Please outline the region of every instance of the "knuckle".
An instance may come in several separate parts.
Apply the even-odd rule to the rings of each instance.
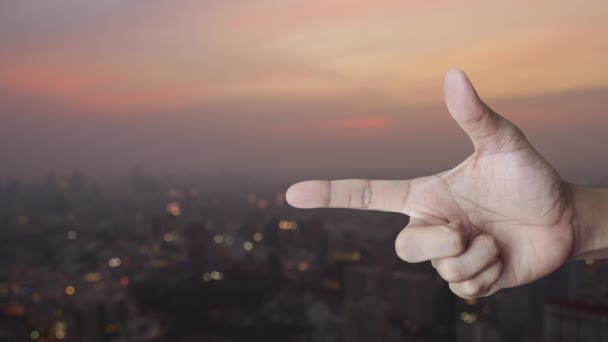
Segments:
[[[447,238],[452,249],[455,255],[458,255],[465,251],[466,244],[464,234],[459,230],[454,229],[446,226],[446,228],[448,232]]]
[[[407,262],[416,262],[416,253],[408,245],[409,238],[408,235],[411,235],[407,232],[407,228],[400,233],[395,242],[395,250],[398,257],[403,260]]]
[[[452,259],[443,259],[436,262],[437,269],[439,273],[446,281],[451,282],[459,282],[463,280],[463,272],[458,262]]]
[[[372,185],[371,180],[367,179],[364,181],[363,192],[362,190],[361,200],[362,208],[367,209],[370,205],[372,201],[372,197],[373,193],[372,189]]]
[[[479,237],[484,245],[490,253],[491,255],[495,255],[498,254],[499,248],[497,241],[492,236],[485,234]]]
[[[462,284],[461,288],[463,293],[468,296],[477,296],[481,294],[483,290],[483,285],[480,281],[475,279],[471,279],[464,282]]]

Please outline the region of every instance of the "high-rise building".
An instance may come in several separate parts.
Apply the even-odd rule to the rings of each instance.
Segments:
[[[436,323],[439,313],[437,303],[441,297],[441,292],[446,291],[444,287],[444,282],[438,277],[431,274],[419,272],[413,272],[397,271],[391,273],[388,285],[387,294],[387,298],[393,308],[395,315],[403,321],[407,321],[409,326],[419,328],[432,326]],[[442,304],[454,308],[450,303],[443,302]]]
[[[73,311],[72,319],[68,325],[67,336],[71,336],[70,341],[105,341],[117,336],[126,337],[127,331],[126,327],[129,317],[129,307],[134,305],[128,303],[127,296],[123,288],[116,283],[106,281],[93,288],[88,289],[84,293],[79,293]]]
[[[195,270],[199,272],[203,272],[208,270],[208,262],[207,258],[208,256],[207,252],[209,240],[211,239],[207,230],[204,225],[191,225],[187,231],[187,247],[189,259],[190,259]]]
[[[344,330],[343,335],[345,340],[354,342],[373,341],[384,341],[389,330],[390,316],[390,307],[384,298],[387,283],[386,279],[387,275],[381,268],[375,266],[361,265],[349,267],[346,271],[345,289],[346,293],[344,307]]]
[[[548,300],[544,306],[543,341],[548,342],[557,342],[576,341],[581,342],[604,341],[608,341],[608,306],[598,305],[592,305],[581,301],[565,300]]]

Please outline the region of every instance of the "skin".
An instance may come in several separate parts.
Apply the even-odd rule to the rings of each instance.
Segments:
[[[501,289],[526,284],[550,274],[569,259],[607,256],[608,241],[600,234],[608,221],[608,203],[606,191],[575,186],[564,181],[553,167],[535,150],[518,127],[496,113],[482,102],[465,73],[460,70],[451,70],[446,74],[444,91],[447,108],[453,118],[472,140],[475,150],[473,154],[453,169],[435,175],[409,180],[392,181],[355,179],[330,181],[320,180],[301,182],[290,187],[286,195],[289,203],[296,208],[346,208],[398,212],[410,216],[410,223],[397,237],[395,245],[398,256],[408,262],[430,261],[442,278],[449,282],[450,288],[456,295],[466,299],[488,296]]]

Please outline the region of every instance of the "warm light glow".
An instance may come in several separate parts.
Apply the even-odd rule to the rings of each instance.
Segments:
[[[323,283],[323,287],[327,289],[336,290],[340,288],[340,284],[338,281],[334,280],[325,280]]]
[[[179,203],[177,202],[172,202],[166,205],[166,212],[175,217],[176,217],[180,216],[182,213],[181,207]]]
[[[220,244],[222,243],[224,239],[222,235],[218,234],[216,234],[213,239],[216,244]]]
[[[594,259],[585,259],[585,261],[586,265],[590,265],[594,264]]]
[[[202,276],[201,274],[201,281],[206,282],[212,281],[211,276],[209,272],[205,272]]]
[[[258,232],[253,235],[253,237],[254,241],[258,242],[262,241],[263,237],[263,234],[262,234]]]
[[[171,233],[165,233],[163,236],[163,240],[168,243],[173,241],[174,239],[174,235]]]
[[[108,264],[109,267],[114,268],[121,266],[122,262],[122,260],[120,258],[116,257],[114,258],[109,259]]]
[[[295,230],[298,228],[298,224],[294,221],[290,221],[284,220],[279,222],[279,227],[281,230],[292,231],[290,230]]]
[[[298,263],[298,271],[303,272],[305,272],[309,270],[310,266],[308,262],[303,261]]]
[[[223,279],[224,277],[223,273],[218,271],[214,271],[210,273],[210,278],[213,280],[219,281]]]
[[[90,282],[96,282],[102,279],[102,275],[98,272],[93,272],[95,273],[89,273],[85,274],[85,281]]]
[[[120,278],[120,282],[121,286],[126,287],[129,285],[130,281],[129,282],[129,277],[127,276],[121,276]]]
[[[334,260],[337,261],[346,262],[350,262],[355,263],[361,261],[362,257],[361,253],[357,251],[350,253],[338,253],[334,255]]]
[[[243,244],[243,249],[246,251],[251,251],[253,248],[253,244],[251,242],[247,241]]]
[[[259,199],[261,200],[258,200],[257,204],[258,208],[263,209],[267,208],[268,204],[267,200],[263,199]]]
[[[475,313],[462,312],[460,315],[461,320],[466,323],[469,324],[475,323],[477,319],[477,314]]]
[[[33,340],[38,340],[38,339],[40,336],[39,332],[35,330],[30,333],[30,338]]]
[[[65,292],[68,296],[73,296],[76,292],[76,290],[74,286],[72,286],[70,285],[66,287]]]
[[[55,337],[59,340],[63,340],[65,337],[65,333],[62,331],[60,330],[55,332]]]

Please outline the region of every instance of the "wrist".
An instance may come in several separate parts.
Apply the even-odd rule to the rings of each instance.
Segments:
[[[608,190],[604,189],[586,187],[569,184],[571,191],[572,207],[574,214],[573,220],[574,238],[575,236],[572,259],[593,259],[608,258]]]

